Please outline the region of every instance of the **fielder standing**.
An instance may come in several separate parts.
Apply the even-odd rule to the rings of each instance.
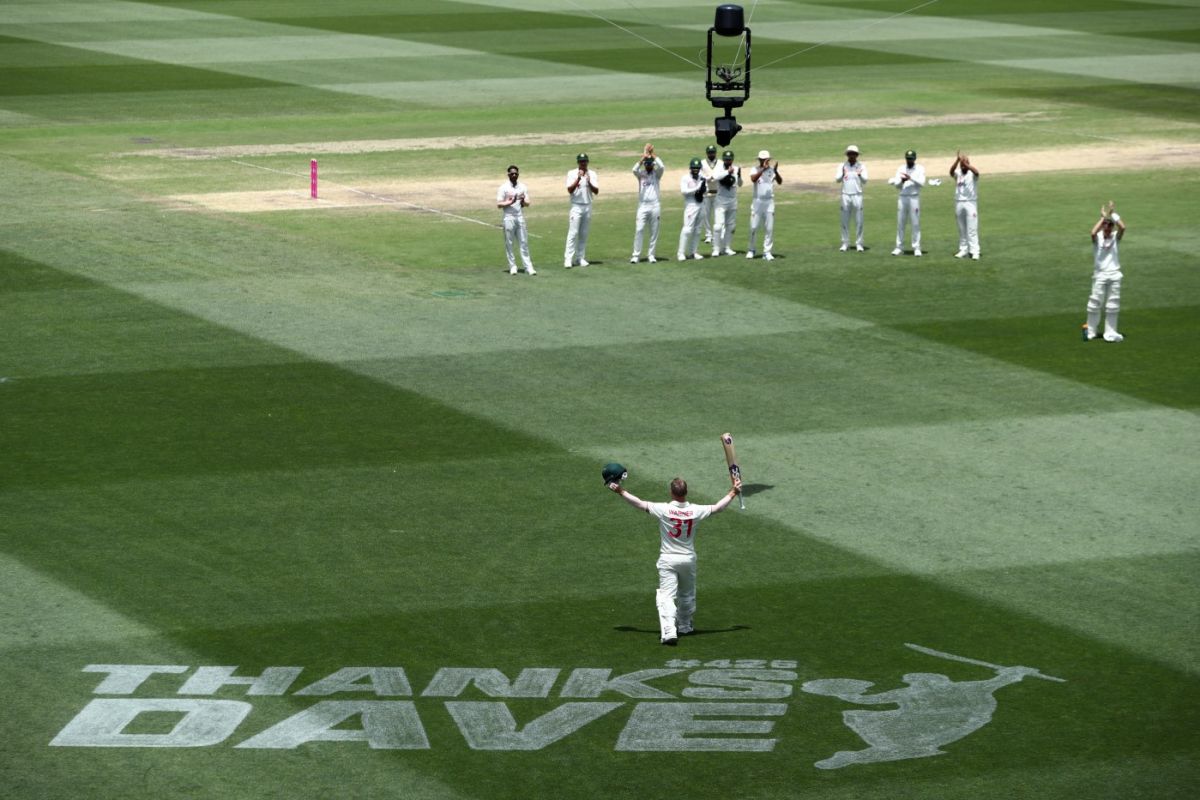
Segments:
[[[507,169],[508,182],[501,185],[497,193],[497,207],[502,209],[506,256],[510,275],[517,275],[517,269],[513,246],[516,240],[526,274],[532,276],[537,274],[533,266],[528,246],[527,229],[523,211],[530,203],[527,187],[519,179],[519,168],[515,165],[510,165]]]
[[[659,521],[660,541],[660,555],[656,565],[659,575],[656,603],[660,622],[660,641],[663,645],[676,646],[678,637],[694,633],[693,620],[696,603],[696,565],[695,536],[698,522],[725,509],[741,489],[741,480],[735,478],[733,488],[714,505],[695,505],[687,501],[687,481],[677,477],[670,482],[671,501],[667,503],[654,503],[641,500],[624,489],[615,481],[607,484],[608,488],[619,495],[633,507],[647,512]]]
[[[774,260],[773,252],[774,192],[775,184],[782,185],[782,178],[778,170],[777,159],[772,165],[769,151],[763,150],[758,153],[758,163],[750,175],[752,185],[752,198],[749,239],[747,258],[754,259],[757,235],[760,226],[764,231],[763,242],[763,259],[769,261]]]
[[[722,155],[722,163],[715,169],[714,176],[717,186],[713,226],[713,256],[725,255],[730,256],[737,254],[732,248],[733,238],[736,227],[737,201],[737,191],[743,184],[741,167],[734,164],[734,152],[726,149]]]
[[[906,223],[911,225],[911,242],[914,257],[922,257],[921,244],[920,211],[920,192],[925,183],[926,178],[923,166],[916,163],[917,154],[913,149],[905,152],[905,164],[898,168],[894,177],[887,182],[898,189],[897,224],[896,245],[892,253],[893,257],[903,254],[902,245]]]
[[[711,144],[706,147],[706,157],[701,166],[701,173],[707,183],[707,192],[704,197],[703,223],[704,235],[704,243],[711,244],[712,238],[714,207],[717,189],[715,174],[716,170],[720,163],[718,156],[718,148]]]
[[[851,145],[845,150],[846,161],[839,167],[835,176],[835,182],[842,184],[841,209],[841,242],[840,251],[844,252],[848,250],[850,240],[849,233],[849,222],[852,211],[856,220],[856,250],[860,252],[864,251],[864,226],[863,191],[869,177],[866,165],[858,162],[860,152],[857,146]]]
[[[979,171],[973,167],[967,155],[958,151],[949,173],[956,180],[955,197],[955,211],[959,234],[959,248],[954,258],[962,258],[968,255],[974,260],[980,260],[980,248],[978,232],[977,191],[976,183],[979,177]]]
[[[1124,338],[1118,331],[1121,285],[1123,276],[1119,260],[1118,243],[1123,237],[1126,227],[1121,217],[1114,210],[1114,204],[1110,201],[1107,207],[1102,207],[1100,219],[1096,222],[1091,231],[1094,253],[1094,268],[1092,289],[1087,305],[1087,320],[1086,339],[1091,340],[1097,338],[1102,305],[1105,313],[1104,342],[1121,342]]]
[[[566,189],[571,198],[571,206],[569,216],[569,225],[564,257],[564,267],[569,268],[576,266],[586,267],[590,264],[586,259],[586,248],[589,230],[593,195],[598,195],[599,191],[597,174],[589,168],[589,156],[585,153],[580,153],[577,157],[577,168],[568,172],[566,178]]]
[[[683,261],[690,257],[696,260],[702,260],[704,256],[697,250],[701,224],[701,217],[704,212],[707,189],[707,182],[702,173],[702,160],[694,157],[689,164],[689,171],[681,177],[680,188],[684,203],[683,216],[683,225],[678,243],[677,260]]]
[[[632,254],[630,262],[636,264],[639,260],[645,229],[649,226],[648,262],[653,263],[657,261],[655,253],[659,234],[661,212],[660,191],[660,182],[665,169],[663,162],[655,155],[653,144],[646,143],[642,157],[632,170],[639,183],[639,203],[636,216],[635,231]]]

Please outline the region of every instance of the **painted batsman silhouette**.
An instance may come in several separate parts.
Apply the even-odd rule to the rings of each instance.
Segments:
[[[932,656],[986,667],[995,671],[995,676],[987,680],[954,682],[946,675],[934,673],[909,673],[902,677],[907,687],[869,695],[863,693],[874,684],[867,681],[847,679],[810,680],[800,687],[806,692],[834,697],[864,705],[896,705],[895,709],[883,711],[848,710],[843,712],[844,723],[870,746],[865,750],[841,751],[814,764],[820,769],[835,769],[850,765],[920,758],[943,754],[942,746],[963,738],[989,722],[997,705],[994,694],[999,688],[1022,680],[1028,676],[1059,682],[1065,681],[1025,666],[1002,666],[905,643],[910,648]]]

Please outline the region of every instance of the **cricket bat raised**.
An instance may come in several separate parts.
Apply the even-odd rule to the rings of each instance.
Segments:
[[[733,439],[730,433],[726,432],[721,435],[721,439],[730,476],[731,484],[735,479],[741,479],[741,472],[737,461]],[[740,492],[738,496],[740,508],[744,511],[745,507],[743,496]]]

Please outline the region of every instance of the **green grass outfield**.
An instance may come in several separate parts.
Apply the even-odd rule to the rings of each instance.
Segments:
[[[1180,0],[919,0],[745,3],[754,35],[754,94],[739,115],[739,162],[766,146],[782,163],[774,261],[628,264],[635,204],[628,172],[650,131],[668,167],[659,255],[673,256],[679,228],[678,171],[712,136],[698,59],[715,5],[674,0],[23,2],[0,3],[0,793],[5,798],[402,798],[451,800],[691,797],[756,800],[1193,798],[1198,793],[1200,395],[1200,3]],[[656,526],[601,488],[601,465],[621,460],[632,492],[658,501],[678,473],[704,503],[728,488],[718,434],[736,435],[748,505],[701,525],[697,636],[660,648],[654,607]],[[583,149],[601,176],[586,270],[561,269],[567,200],[560,190],[539,192],[528,212],[537,278],[507,276],[493,195],[511,161],[540,186],[556,186]],[[956,261],[951,185],[924,190],[924,258],[891,258],[895,199],[886,181],[910,146],[943,178],[958,147],[980,167],[981,262]],[[1111,197],[1126,218],[1123,344],[1081,343],[1096,208]],[[833,182],[796,177],[834,168],[853,141],[869,166],[866,254],[840,254]],[[852,727],[889,719],[896,760],[818,768],[835,753],[869,748]],[[802,689],[817,679],[865,680],[894,702],[873,706]],[[942,673],[961,690],[896,702],[908,673]],[[1047,676],[980,690],[989,664],[1038,668]],[[321,161],[322,201],[305,201],[309,158]],[[735,247],[745,250],[750,195],[744,189]],[[334,203],[351,189],[384,195],[383,202]],[[217,666],[261,682],[223,684]],[[923,735],[945,753],[914,758]],[[906,643],[985,663],[947,661]]]

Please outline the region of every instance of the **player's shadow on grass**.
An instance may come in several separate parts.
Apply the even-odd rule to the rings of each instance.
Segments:
[[[697,628],[688,636],[697,635],[702,635],[726,633],[730,633],[750,629],[749,625],[734,625],[727,628],[713,628],[709,629]],[[615,626],[614,630],[620,632],[637,633],[661,635],[659,628],[651,629],[644,629],[631,626]]]
[[[759,493],[768,491],[774,488],[774,485],[753,483],[755,484],[743,484],[742,491],[743,495],[748,497]]]

